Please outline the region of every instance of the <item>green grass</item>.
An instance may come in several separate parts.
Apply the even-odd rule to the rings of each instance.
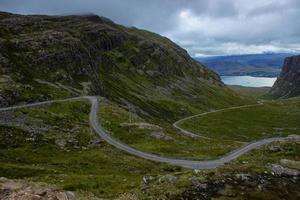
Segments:
[[[15,101],[20,102],[35,101],[38,99],[61,99],[72,96],[72,94],[66,90],[62,89],[59,89],[43,84],[33,81],[30,83],[32,87],[31,89],[25,88],[19,89],[17,99],[16,97]]]
[[[274,142],[270,144],[263,146],[262,148],[253,150],[234,161],[223,166],[218,169],[221,171],[226,172],[253,173],[262,173],[266,171],[271,171],[270,164],[276,164],[283,165],[280,161],[282,159],[288,159],[296,161],[300,161],[300,151],[299,140],[289,140],[291,141],[279,142]],[[281,150],[277,151],[270,151],[270,147],[275,145],[279,146]],[[285,166],[289,167],[293,168],[293,166]]]
[[[253,103],[254,100],[232,92],[228,88],[211,84],[212,80],[218,79],[216,74],[199,66],[174,44],[156,34],[111,24],[89,22],[85,19],[72,21],[67,19],[48,18],[44,20],[39,17],[40,22],[32,24],[30,20],[25,20],[20,31],[2,29],[0,33],[5,39],[2,54],[9,59],[12,69],[7,72],[11,79],[2,79],[0,86],[1,96],[7,96],[12,104],[70,97],[70,92],[33,81],[37,78],[50,82],[58,82],[81,90],[83,82],[91,81],[91,94],[101,94],[116,104],[103,104],[100,111],[103,126],[116,138],[136,148],[157,154],[173,157],[200,159],[213,159],[241,145],[238,143],[222,139],[234,140],[260,138],[257,134],[251,135],[252,127],[246,123],[248,113],[250,118],[249,122],[254,123],[254,130],[262,130],[265,124],[278,125],[280,116],[288,127],[298,120],[298,106],[288,106],[282,110],[275,104],[259,111],[246,111],[241,115],[232,112],[220,119],[220,125],[214,123],[212,118],[208,125],[216,132],[212,140],[195,140],[184,136],[171,127],[171,123],[181,118],[208,110]],[[0,126],[0,176],[6,176],[10,178],[24,178],[51,183],[68,190],[85,190],[90,191],[101,197],[114,197],[121,193],[138,190],[153,192],[153,199],[158,199],[161,193],[176,193],[188,184],[189,178],[194,175],[189,174],[174,184],[161,183],[151,188],[140,184],[144,175],[160,176],[165,174],[190,173],[191,170],[186,170],[176,167],[152,162],[134,157],[118,150],[102,141],[98,144],[90,145],[97,137],[91,130],[88,123],[89,104],[81,102],[70,102],[48,106],[19,110],[14,114],[19,118],[27,120],[18,122],[38,130],[38,134],[28,131],[16,126]],[[151,136],[152,130],[142,130],[134,127],[130,128],[121,127],[119,123],[128,122],[128,112],[116,105],[121,105],[121,98],[135,106],[140,117],[135,117],[135,121],[144,121],[161,126],[164,134],[170,136],[170,140],[157,139]],[[241,133],[230,130],[240,128],[234,124],[223,124],[224,118],[241,123],[244,136],[235,135]],[[63,37],[55,37],[52,42],[44,41],[53,30],[59,30]],[[215,125],[224,126],[230,135],[221,134]],[[64,149],[57,146],[57,140],[65,140],[67,144]],[[256,118],[257,114],[267,115],[260,122]],[[257,164],[265,165],[267,161],[266,154],[263,159],[265,162]],[[269,127],[266,131],[265,137],[271,134]],[[32,134],[36,134],[33,140],[27,140]],[[291,149],[291,154],[298,153],[298,150]],[[17,46],[12,39],[20,40]],[[156,74],[150,75],[146,72],[150,70]],[[38,46],[43,47],[41,52]],[[18,20],[17,24],[24,21]]]
[[[142,52],[141,48],[136,49],[136,43],[126,42],[124,46],[116,48],[104,53],[99,73],[99,76],[102,81],[103,92],[100,94],[114,103],[123,104],[125,103],[121,100],[125,100],[135,106],[136,106],[140,116],[146,119],[151,120],[163,121],[169,124],[176,120],[195,113],[212,109],[227,107],[234,105],[241,105],[254,102],[245,97],[234,92],[228,88],[215,85],[205,79],[215,77],[210,71],[206,70],[202,76],[196,76],[194,71],[190,69],[184,70],[180,66],[177,70],[173,61],[169,57],[162,61],[158,58],[144,56],[148,54]],[[169,72],[173,74],[172,76],[160,71],[164,69],[164,66],[173,66]],[[148,71],[154,72],[158,75],[149,76]],[[134,61],[131,60],[132,56],[136,58]],[[184,72],[186,78],[182,77]],[[142,63],[135,67],[137,63]]]
[[[42,124],[57,128],[48,131],[40,132],[40,140],[25,142],[26,138],[30,138],[32,133],[26,131],[18,128],[2,126],[0,128],[1,143],[0,148],[0,175],[9,178],[22,178],[54,184],[65,190],[72,190],[76,191],[83,190],[92,192],[98,196],[103,197],[115,197],[124,192],[133,191],[140,186],[143,176],[148,175],[156,176],[162,174],[170,173],[181,168],[152,162],[129,155],[103,142],[93,146],[87,146],[90,138],[98,138],[94,133],[88,140],[80,134],[90,133],[90,129],[88,121],[88,114],[90,110],[90,105],[86,102],[78,101],[74,101],[31,108],[22,109],[15,112],[14,115],[29,118],[23,123],[34,127],[38,127]],[[79,146],[84,146],[87,148],[75,148],[72,144],[63,149],[59,148],[54,141],[58,139],[70,139]],[[78,145],[77,142],[82,142],[82,145]],[[77,138],[74,142],[74,137]]]
[[[263,177],[267,174],[271,174],[270,164],[281,164],[280,160],[285,158],[296,161],[300,161],[300,153],[299,140],[289,140],[291,141],[279,142],[275,142],[252,151],[231,162],[217,168],[218,169],[202,170],[197,172],[193,171],[183,171],[175,174],[178,180],[174,183],[160,183],[157,178],[147,186],[148,190],[144,193],[140,192],[139,195],[144,198],[153,199],[173,199],[177,195],[188,188],[191,189],[191,180],[195,180],[200,183],[205,184],[209,183],[216,184],[226,180],[229,182],[233,190],[237,190],[239,194],[244,191],[244,195],[233,196],[228,197],[228,199],[245,199],[245,194],[247,194],[249,198],[246,199],[268,199],[274,196],[278,197],[283,191],[288,192],[290,190],[284,190],[290,186],[277,184],[272,185],[272,188],[262,191],[257,190],[255,185],[253,188],[244,188],[242,191],[239,186],[239,182],[229,181],[228,177],[233,178],[238,174],[246,174],[255,177],[259,176]],[[281,150],[275,152],[270,150],[270,146],[274,145],[279,146]],[[288,180],[288,178],[273,177],[276,183],[280,183],[284,179]],[[227,199],[227,197],[216,195],[223,199]],[[197,188],[193,190],[197,193]],[[167,190],[164,188],[171,188]],[[296,185],[295,181],[293,185]],[[290,197],[293,197],[292,193]],[[191,200],[194,197],[190,197]],[[252,182],[251,178],[249,181]]]
[[[242,95],[246,96],[250,98],[258,99],[262,99],[267,97],[267,94],[270,89],[270,87],[246,87],[242,86],[232,85],[233,86],[228,86],[229,88]]]
[[[73,102],[58,103],[52,104],[48,106],[27,108],[16,110],[15,115],[21,118],[25,118],[27,120],[24,122],[27,126],[32,124],[37,127],[46,127],[47,130],[43,132],[43,137],[49,140],[54,141],[62,140],[66,141],[68,146],[71,140],[76,146],[87,146],[90,141],[95,137],[91,133],[87,116],[90,111],[90,104],[86,102],[78,101],[71,101]]]
[[[11,98],[10,104],[13,104],[21,102],[30,102],[47,100],[52,99],[62,99],[67,98],[73,96],[69,91],[65,90],[66,89],[52,87],[48,85],[39,83],[35,81],[29,81],[25,83],[20,83],[16,82],[10,77],[0,76],[0,93],[4,95],[4,96],[13,97],[15,98]]]
[[[0,135],[7,139],[6,133],[10,133],[9,141],[12,145],[8,148],[5,142],[0,149],[0,176],[4,176],[10,178],[25,178],[30,180],[56,184],[61,188],[68,190],[84,190],[92,192],[98,196],[105,197],[117,196],[122,193],[130,191],[134,191],[141,186],[142,177],[146,175],[157,176],[177,172],[183,170],[179,167],[166,165],[149,161],[132,156],[118,150],[104,142],[100,142],[97,146],[88,146],[86,137],[81,138],[81,134],[90,133],[90,128],[88,122],[88,114],[90,110],[90,106],[87,102],[77,101],[59,103],[50,105],[17,110],[13,115],[29,118],[23,123],[37,127],[44,125],[56,128],[40,133],[40,139],[33,142],[23,142],[31,133],[14,127],[1,127],[1,131]],[[140,130],[133,127],[129,132],[128,128],[119,126],[121,122],[128,122],[128,112],[112,103],[101,101],[100,118],[105,128],[112,131],[113,136],[132,146],[142,150],[172,157],[189,158],[210,159],[223,154],[232,149],[237,147],[237,144],[229,143],[223,143],[216,141],[210,141],[194,140],[183,136],[169,127],[164,127],[163,132],[173,138],[171,141],[155,139],[149,135],[150,130]],[[60,139],[74,139],[75,136],[75,142],[79,147],[83,146],[87,147],[86,149],[76,148],[72,145],[67,145],[65,149],[61,149],[56,145],[55,140]],[[133,122],[140,122],[145,120],[137,116],[133,116]],[[79,146],[77,140],[86,142]],[[88,139],[92,140],[97,137],[93,135]],[[72,131],[75,127],[78,131]]]
[[[299,123],[300,115],[300,99],[293,99],[295,100],[277,101],[267,101],[262,105],[254,107],[243,108],[223,111],[193,118],[181,122],[179,125],[184,128],[193,132],[207,137],[231,140],[235,140],[248,142],[264,138],[275,136],[285,136],[291,134],[300,134],[300,127]]]
[[[37,83],[36,79],[52,83],[60,83],[66,86],[75,88],[79,90],[83,89],[82,83],[89,81],[90,85],[89,95],[101,95],[116,103],[122,103],[121,99],[129,102],[139,108],[140,114],[148,113],[143,118],[149,118],[171,122],[184,116],[190,115],[196,112],[217,108],[244,104],[249,102],[222,85],[217,75],[188,56],[186,52],[168,39],[147,31],[128,28],[113,23],[95,23],[83,18],[72,20],[66,17],[62,22],[58,19],[48,20],[41,18],[38,24],[33,24],[25,20],[27,25],[20,33],[10,30],[0,31],[1,36],[11,38],[18,38],[23,45],[16,47],[10,39],[4,42],[3,55],[17,68],[4,74],[9,75],[16,86],[6,91],[2,91],[0,82],[0,93],[10,97],[11,105],[25,102],[42,101],[48,99],[66,98],[73,95],[66,90],[56,88],[45,84]],[[53,30],[61,30],[61,36],[50,43],[43,40],[53,34]],[[42,46],[44,50],[43,54],[38,50],[37,46]],[[96,35],[90,34],[91,29]],[[27,38],[31,38],[29,44]],[[63,54],[64,59],[60,59]]]
[[[83,190],[90,191],[99,196],[114,196],[132,190],[139,187],[144,175],[150,175],[154,176],[160,174],[169,173],[172,168],[162,164],[155,163],[128,155],[106,144],[104,144],[99,147],[86,150],[74,150],[67,152],[60,150],[53,146],[35,148],[31,147],[16,148],[7,150],[0,150],[0,176],[11,178],[27,178],[34,181],[41,181],[57,185],[61,188],[74,191]]]
[[[0,126],[0,149],[8,148],[12,148],[22,146],[28,144],[34,144],[36,143],[28,139],[26,142],[26,138],[34,138],[34,141],[38,141],[36,142],[41,145],[43,136],[41,134],[37,134],[32,137],[31,136],[29,133],[21,129],[13,127],[9,127],[1,125]]]
[[[163,123],[153,125],[159,125],[162,129],[152,128],[154,129],[141,128],[134,126],[122,126],[123,123],[139,123],[147,121],[132,113],[130,115],[128,111],[119,107],[115,104],[105,101],[100,101],[99,119],[103,127],[115,138],[135,148],[148,152],[169,157],[187,159],[213,159],[225,154],[241,146],[243,144],[232,141],[224,141],[217,139],[195,139],[185,136],[178,131],[172,128],[170,124],[166,125]],[[153,135],[160,133],[165,137],[161,138],[157,138]]]
[[[294,160],[299,160],[299,146],[295,141],[279,143],[283,150],[279,152],[270,152],[268,146],[252,151],[235,161],[225,165],[217,170],[210,170],[196,174],[182,168],[154,162],[138,158],[127,154],[103,142],[95,146],[88,146],[84,149],[71,146],[61,150],[52,139],[59,136],[69,138],[71,134],[78,134],[69,130],[75,127],[80,128],[80,133],[89,133],[88,116],[90,105],[86,102],[74,101],[46,106],[17,110],[14,114],[18,116],[27,116],[29,120],[25,123],[35,126],[42,120],[44,124],[60,127],[55,131],[41,132],[41,138],[33,143],[29,142],[23,142],[29,133],[19,128],[0,126],[0,136],[4,139],[7,132],[11,135],[9,142],[14,145],[7,147],[5,142],[0,149],[0,176],[11,178],[24,178],[29,180],[54,184],[63,189],[77,191],[89,191],[100,197],[116,197],[123,193],[133,193],[142,199],[148,199],[167,198],[179,194],[189,186],[191,177],[195,177],[200,180],[207,180],[214,173],[224,174],[229,173],[261,173],[268,169],[269,163],[279,163],[282,158]],[[151,130],[138,129],[137,127],[128,128],[120,126],[120,123],[129,122],[129,113],[125,110],[110,102],[101,100],[99,114],[103,126],[109,130],[113,136],[134,147],[150,152],[174,157],[207,159],[216,157],[233,147],[233,142],[227,144],[221,140],[193,140],[183,136],[167,126],[162,126],[163,133],[170,135],[174,140],[158,140],[148,135]],[[285,105],[281,105],[281,101],[268,104],[278,107],[288,106],[289,112],[295,111],[294,106],[298,106],[298,101],[282,101]],[[178,179],[175,183],[163,182],[158,181],[159,177],[168,174],[175,175]],[[154,176],[153,184],[147,185],[142,183],[142,178],[147,175]],[[148,121],[132,114],[132,122],[143,122]]]

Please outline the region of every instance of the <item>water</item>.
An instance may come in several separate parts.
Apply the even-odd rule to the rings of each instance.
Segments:
[[[273,85],[277,78],[275,77],[261,77],[243,76],[221,76],[222,81],[226,84],[229,85],[238,85],[250,87],[270,87]]]

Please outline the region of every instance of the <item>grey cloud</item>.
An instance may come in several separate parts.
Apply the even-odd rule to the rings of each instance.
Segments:
[[[237,15],[238,13],[238,11],[235,6],[231,1],[225,0],[212,0],[210,1],[189,1],[187,8],[191,9],[192,11],[201,15],[208,15],[208,16],[217,18],[222,17],[232,17]]]
[[[300,24],[297,22],[300,17],[300,0],[294,0],[196,0],[87,0],[7,0],[0,0],[0,10],[24,14],[46,14],[55,15],[85,13],[93,13],[107,17],[118,23],[128,26],[135,26],[139,28],[147,29],[169,37],[174,41],[178,43],[188,50],[191,55],[202,55],[246,53],[251,53],[267,51],[289,51],[300,52]]]

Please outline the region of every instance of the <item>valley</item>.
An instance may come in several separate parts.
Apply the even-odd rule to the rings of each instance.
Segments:
[[[248,141],[256,140],[272,136],[283,136],[289,134],[295,134],[299,133],[300,129],[298,121],[300,117],[299,106],[299,98],[289,100],[283,100],[275,102],[273,101],[265,101],[261,100],[259,104],[231,109],[225,109],[218,112],[205,113],[205,115],[201,114],[197,116],[187,118],[179,123],[178,125],[184,128],[202,136],[214,138],[221,138],[229,140],[234,140],[246,142]]]
[[[259,54],[245,54],[237,55],[219,56],[199,57],[195,59],[202,63],[206,65],[211,69],[215,71],[222,76],[241,76],[264,77],[276,77],[279,75],[281,67],[286,57],[293,56],[293,54],[289,53],[263,53]]]
[[[172,143],[168,145],[162,143],[163,139],[155,140],[149,144],[141,142],[137,136],[135,141],[137,145],[133,146],[127,138],[126,133],[147,135],[147,130],[156,129],[162,130],[159,126],[147,123],[142,119],[137,116],[131,116],[131,124],[128,122],[130,114],[120,108],[111,108],[112,104],[102,98],[100,101],[100,108],[98,112],[100,116],[110,115],[123,116],[118,113],[122,112],[125,116],[118,120],[116,126],[114,121],[108,121],[108,119],[116,119],[112,117],[96,118],[98,120],[110,125],[105,125],[114,137],[118,137],[118,133],[125,138],[118,138],[125,145],[128,143],[137,149],[147,152],[145,153],[133,150],[137,157],[128,155],[124,157],[124,146],[119,147],[122,151],[117,150],[119,142],[109,137],[108,139],[113,146],[108,145],[106,142],[100,140],[98,143],[94,143],[97,137],[96,132],[91,131],[88,127],[88,121],[89,105],[76,98],[54,102],[39,103],[28,106],[12,107],[12,109],[5,108],[0,111],[9,115],[24,116],[28,117],[30,121],[19,122],[17,126],[22,128],[14,129],[12,127],[17,125],[1,126],[2,132],[12,133],[18,130],[19,134],[13,137],[8,141],[4,134],[2,141],[2,148],[11,145],[12,149],[1,149],[2,164],[1,171],[12,178],[30,178],[30,180],[51,182],[68,190],[73,190],[79,188],[92,192],[97,195],[111,195],[126,190],[139,187],[139,182],[145,173],[154,176],[162,176],[174,173],[173,170],[178,171],[182,171],[183,180],[189,171],[177,166],[182,164],[169,158],[157,157],[148,153],[163,152],[165,148],[169,148],[176,144]],[[245,145],[245,142],[261,139],[262,137],[282,136],[286,134],[282,133],[257,137],[250,132],[251,139],[242,140],[247,135],[234,136],[229,132],[225,134],[229,138],[223,138],[216,135],[212,135],[212,130],[208,138],[201,138],[191,141],[185,138],[189,145],[201,146],[203,150],[199,149],[194,149],[195,152],[189,150],[189,146],[183,146],[186,152],[191,154],[176,154],[176,151],[180,152],[180,149],[170,149],[166,152],[173,152],[172,156],[177,158],[198,160],[222,157],[230,150],[226,144],[226,140],[232,144],[236,141],[236,146],[231,146],[232,150]],[[260,104],[249,105],[225,109],[217,112],[209,112],[199,119],[193,116],[180,121],[180,127],[188,127],[187,130],[193,130],[194,135],[200,131],[203,137],[203,131],[190,128],[189,124],[195,124],[194,120],[200,120],[210,128],[217,127],[223,130],[239,133],[247,133],[247,126],[252,126],[251,123],[243,123],[237,130],[233,130],[209,124],[210,117],[214,121],[218,119],[217,123],[224,124],[228,120],[228,116],[235,116],[239,120],[243,122],[241,116],[251,116],[250,112],[259,112],[258,107],[276,107],[281,104],[282,108],[274,109],[273,114],[274,119],[283,112],[287,111],[292,106],[299,108],[299,99],[287,100],[288,104],[264,102]],[[58,131],[62,126],[64,132],[71,128],[68,124],[73,124],[77,126],[76,131],[79,135],[69,135],[63,134],[64,138],[58,137],[57,132],[55,135],[49,134],[53,131],[46,130],[43,134],[31,135],[30,140],[26,139],[24,143],[24,138],[28,138],[24,130],[26,126],[40,126],[38,121],[43,120],[43,126],[56,127],[54,133]],[[91,170],[98,166],[102,168],[104,164],[110,166],[115,165],[126,167],[124,169],[138,170],[141,174],[137,178],[137,183],[128,174],[121,171],[117,172],[111,169],[96,170],[95,175],[91,175]],[[118,187],[118,190],[105,189],[104,184],[110,185],[114,184],[109,177],[105,178],[105,173],[114,173],[114,181],[126,181],[123,183],[124,187]],[[296,135],[299,131],[298,127],[289,128],[293,124],[288,124],[271,120],[275,124],[280,124],[291,125],[287,129],[283,128],[276,128],[281,132],[287,131],[288,134],[295,132]],[[123,123],[135,126],[140,123],[144,125],[143,131],[137,127],[129,129],[125,125],[125,132]],[[224,116],[224,112],[234,112],[241,113],[240,117],[231,113],[225,115],[225,119],[210,115],[219,115]],[[201,162],[185,160],[186,164],[190,162],[197,166],[201,166]],[[275,138],[262,145],[273,143],[277,140],[283,142],[284,140]],[[163,162],[159,164],[148,161],[149,157],[154,160]],[[125,147],[125,151],[132,155],[131,147]],[[98,107],[93,104],[94,110],[91,115],[95,115]],[[75,171],[65,171],[69,164]],[[287,141],[298,140],[298,137],[293,136]],[[216,151],[212,145],[215,145],[223,151]],[[211,168],[215,168],[217,162],[212,161]],[[174,166],[165,164],[164,162],[168,162],[175,164]],[[115,157],[112,161],[108,153]],[[262,116],[262,119],[257,119],[260,121],[269,116]],[[129,164],[128,162],[136,162],[136,165]],[[98,193],[100,188],[105,193]],[[294,115],[300,114],[296,109]],[[77,170],[83,167],[80,174]],[[19,167],[20,162],[26,164]],[[157,166],[150,170],[151,165]],[[48,173],[54,174],[49,178]],[[262,127],[257,123],[252,121],[259,127]],[[171,156],[165,153],[162,156]],[[143,165],[146,171],[141,170]],[[296,116],[291,118],[292,119],[298,119]],[[237,123],[232,118],[232,123]],[[202,163],[205,167],[206,160]],[[151,145],[151,149],[145,148]],[[227,165],[221,168],[227,169]],[[152,147],[156,152],[151,151]],[[118,155],[123,156],[122,160]],[[255,133],[260,131],[255,129]],[[84,162],[80,161],[84,157]],[[76,185],[77,180],[80,185]],[[22,154],[26,151],[27,155]],[[83,118],[85,121],[80,122]],[[96,188],[93,184],[97,184]],[[70,112],[71,115],[66,114]],[[80,126],[82,130],[78,129]]]
[[[300,128],[299,124],[300,114],[299,81],[299,56],[286,58],[282,72],[273,87],[244,87],[239,85],[229,86],[225,84],[217,73],[191,58],[187,51],[167,38],[145,30],[119,25],[107,18],[91,14],[64,16],[24,15],[0,12],[0,178],[0,199],[11,200],[16,194],[22,196],[31,195],[38,199],[55,198],[59,200],[84,199],[115,199],[119,200],[160,199],[182,200],[196,199],[295,199],[299,197],[300,171],[299,158]],[[280,60],[286,54],[279,54]]]

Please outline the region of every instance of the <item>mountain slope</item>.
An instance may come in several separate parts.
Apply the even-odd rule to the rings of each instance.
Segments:
[[[166,38],[150,32],[133,28],[127,28],[116,24],[108,19],[94,15],[76,16],[25,16],[6,13],[1,12],[0,17],[0,64],[1,68],[0,89],[1,106],[6,106],[23,102],[31,102],[87,94],[100,95],[124,105],[131,105],[135,111],[145,116],[171,119],[183,115],[188,115],[195,111],[236,104],[243,104],[244,100],[223,85],[218,75],[192,59],[187,52]]]
[[[262,76],[269,76],[273,77],[277,76],[280,72],[280,68],[282,65],[284,58],[288,56],[292,56],[292,54],[284,53],[271,53],[267,54],[257,54],[241,55],[221,56],[207,57],[201,58],[197,58],[197,60],[207,65],[207,66],[221,75],[241,75]]]
[[[283,67],[279,77],[277,79],[270,91],[269,93],[274,97],[277,98],[286,98],[298,96],[300,95],[300,55],[296,56],[289,57],[285,59]]]

